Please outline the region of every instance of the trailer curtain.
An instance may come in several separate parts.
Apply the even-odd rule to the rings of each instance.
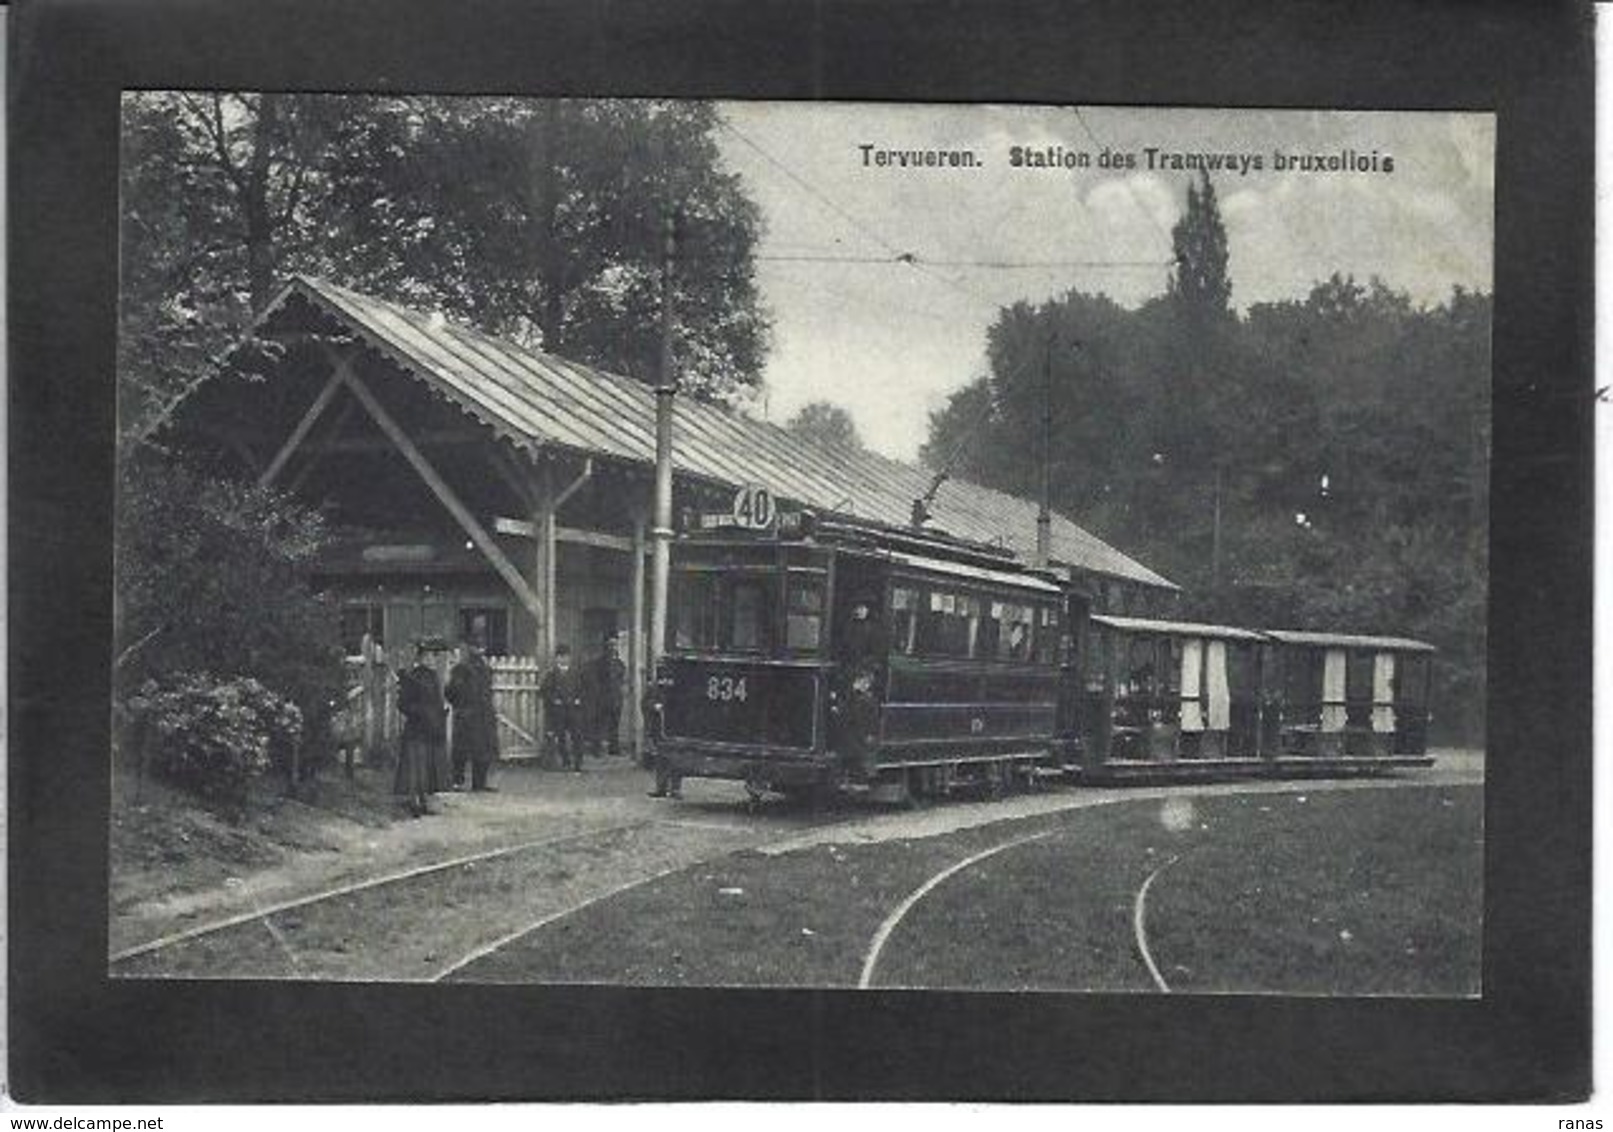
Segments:
[[[1199,732],[1205,729],[1201,694],[1202,682],[1203,641],[1190,639],[1182,642],[1180,691],[1181,701],[1180,726],[1183,732]]]
[[[1395,657],[1393,653],[1379,652],[1374,656],[1372,726],[1375,733],[1394,733],[1396,726],[1394,705]]]
[[[1324,656],[1322,690],[1321,731],[1325,733],[1341,732],[1345,729],[1347,717],[1346,702],[1346,653],[1341,649],[1327,649]]]
[[[1206,681],[1208,728],[1213,731],[1227,731],[1230,727],[1230,695],[1228,677],[1228,658],[1226,642],[1215,640],[1207,643],[1206,670]]]

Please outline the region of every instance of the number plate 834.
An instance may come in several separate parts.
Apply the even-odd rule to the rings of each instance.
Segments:
[[[708,678],[706,686],[706,695],[708,700],[726,702],[736,701],[745,702],[748,694],[745,677],[713,676]]]

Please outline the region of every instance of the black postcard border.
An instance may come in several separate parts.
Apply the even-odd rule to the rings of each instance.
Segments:
[[[1239,1101],[1572,1100],[1589,1091],[1592,465],[1592,18],[1589,4],[1202,1],[1194,5],[966,0],[728,0],[583,2],[320,0],[24,0],[10,14],[10,517],[9,1092],[34,1102],[735,1098]],[[1493,110],[1498,116],[1485,997],[1480,1001],[1354,1000],[108,981],[105,972],[113,371],[117,275],[117,98],[122,87],[481,92],[1213,106]]]

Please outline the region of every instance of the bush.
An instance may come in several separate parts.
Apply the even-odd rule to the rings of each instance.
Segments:
[[[289,757],[287,753],[302,741],[303,717],[297,706],[250,677],[220,679],[208,673],[178,674],[172,681],[147,680],[126,704],[133,719],[142,730],[144,749],[150,752],[150,768],[169,780],[204,797],[238,807],[244,804],[250,779]]]
[[[328,536],[322,516],[268,488],[216,478],[146,454],[133,455],[122,465],[117,514],[116,600],[118,609],[116,691],[120,701],[143,692],[150,681],[170,691],[185,686],[189,674],[203,674],[220,689],[249,678],[297,707],[304,735],[299,768],[305,777],[330,757],[327,722],[331,703],[345,689],[336,611],[313,589],[311,571]],[[269,751],[276,768],[290,775],[292,747],[276,744]]]

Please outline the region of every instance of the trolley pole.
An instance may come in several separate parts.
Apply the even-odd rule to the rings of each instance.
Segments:
[[[1056,333],[1049,333],[1044,356],[1044,381],[1043,385],[1041,462],[1040,477],[1040,501],[1037,521],[1034,566],[1045,569],[1049,566],[1051,555],[1050,471],[1052,434],[1052,358]]]
[[[651,634],[649,653],[652,666],[657,665],[664,653],[667,633],[670,555],[670,542],[673,536],[672,521],[673,470],[672,465],[673,419],[676,378],[673,372],[672,341],[673,270],[676,251],[675,217],[669,210],[664,219],[664,238],[661,280],[661,333],[659,371],[656,389],[656,459],[652,537]]]

